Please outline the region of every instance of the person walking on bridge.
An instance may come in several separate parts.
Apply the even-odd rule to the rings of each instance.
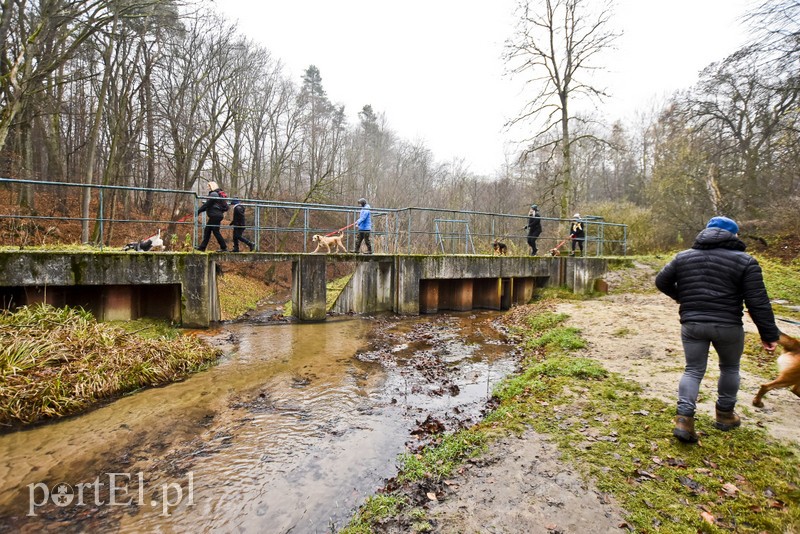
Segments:
[[[212,233],[219,244],[219,251],[223,252],[227,251],[227,245],[220,231],[220,225],[224,217],[225,213],[229,208],[225,195],[216,182],[210,181],[208,185],[209,192],[207,201],[197,209],[197,215],[207,212],[207,221],[204,230],[203,239],[199,246],[195,247],[199,251],[205,251],[209,243]]]
[[[360,253],[362,240],[365,242],[367,250],[366,254],[372,254],[372,246],[370,238],[370,234],[372,226],[371,221],[371,208],[366,199],[364,198],[360,198],[357,203],[361,206],[359,217],[355,223],[358,231],[355,247],[351,253]]]
[[[528,224],[523,228],[527,230],[527,242],[531,250],[530,255],[534,256],[538,253],[537,244],[537,240],[542,231],[541,218],[539,212],[538,205],[532,204],[528,214]]]
[[[253,251],[254,247],[254,243],[243,236],[245,230],[246,224],[245,206],[241,203],[239,199],[233,199],[231,203],[233,210],[232,224],[233,228],[233,247],[232,252],[239,252],[239,242],[243,243],[248,246],[250,251]]]

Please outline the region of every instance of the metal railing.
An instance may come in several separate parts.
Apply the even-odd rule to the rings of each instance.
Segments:
[[[199,244],[206,218],[193,216],[208,197],[192,191],[128,186],[98,185],[0,178],[0,221],[7,244],[21,246],[78,243],[90,225],[90,242],[100,247],[120,248],[129,242],[153,235],[160,228],[167,250],[190,250]],[[375,253],[434,254],[492,254],[492,243],[496,240],[504,242],[512,255],[527,255],[529,250],[525,231],[528,216],[463,210],[413,207],[394,209],[372,207],[372,240]],[[313,204],[244,198],[238,197],[247,212],[246,236],[255,241],[256,251],[281,252],[309,252],[313,234],[327,234],[342,229],[348,250],[353,248],[357,232],[352,226],[359,214],[360,207],[322,204]],[[600,217],[586,216],[581,218],[585,229],[584,256],[623,255],[627,254],[627,225],[607,222]],[[541,216],[543,231],[537,242],[539,254],[544,255],[559,245],[562,255],[572,248],[568,237],[571,220]],[[152,207],[148,214],[137,208],[148,198]],[[229,233],[231,210],[221,228]],[[89,216],[80,216],[87,201],[89,206]]]

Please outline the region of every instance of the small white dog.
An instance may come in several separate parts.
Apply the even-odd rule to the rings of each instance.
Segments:
[[[338,251],[340,249],[346,254],[347,250],[342,243],[343,233],[340,231],[338,235],[330,236],[326,236],[318,234],[313,235],[312,241],[317,243],[315,250],[311,253],[316,253],[322,245],[327,249],[327,253],[331,253],[331,246],[335,246],[334,251]]]
[[[165,247],[161,235],[162,234],[159,228],[156,234],[140,241],[126,244],[122,249],[126,251],[132,250],[135,251],[156,251],[154,250],[164,251]]]

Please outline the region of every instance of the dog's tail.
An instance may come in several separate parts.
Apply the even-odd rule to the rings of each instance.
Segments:
[[[778,343],[787,351],[791,352],[795,352],[800,351],[800,340],[796,339],[785,334],[781,333]]]

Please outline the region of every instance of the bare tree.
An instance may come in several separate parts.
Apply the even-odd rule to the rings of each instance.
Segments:
[[[509,125],[533,121],[539,122],[538,131],[533,137],[526,140],[531,145],[523,152],[523,158],[543,148],[560,149],[561,216],[566,218],[570,209],[572,185],[572,150],[571,124],[576,118],[570,109],[571,99],[580,97],[599,98],[605,96],[604,91],[591,83],[589,73],[598,68],[592,64],[596,56],[612,46],[618,35],[609,28],[612,11],[612,1],[591,2],[584,0],[546,0],[542,2],[523,0],[518,4],[519,21],[513,37],[507,42],[505,58],[513,74],[525,76],[527,85],[533,86],[534,93],[518,117],[512,120]]]

